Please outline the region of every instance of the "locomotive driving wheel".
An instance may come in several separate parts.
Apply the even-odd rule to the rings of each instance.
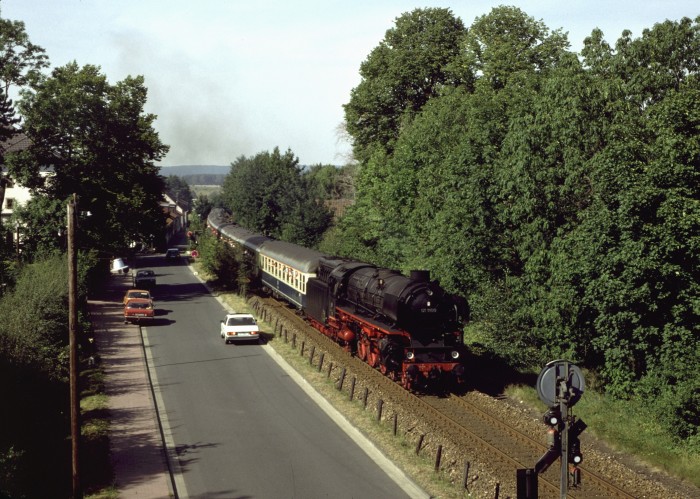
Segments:
[[[358,342],[357,354],[360,359],[366,362],[368,357],[368,353],[370,348],[369,341],[363,335]]]
[[[380,352],[370,346],[367,353],[367,363],[371,366],[375,368],[379,366],[380,360]]]

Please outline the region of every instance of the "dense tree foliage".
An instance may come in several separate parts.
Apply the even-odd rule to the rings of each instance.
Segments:
[[[510,362],[535,369],[553,358],[566,357],[596,372],[607,392],[619,397],[647,396],[673,433],[698,445],[700,382],[699,301],[700,259],[700,18],[659,23],[635,39],[626,31],[612,49],[598,29],[591,33],[580,56],[569,51],[566,35],[550,30],[515,7],[498,7],[463,30],[455,20],[453,36],[426,41],[421,33],[404,29],[414,20],[439,14],[432,8],[404,14],[363,65],[363,79],[346,107],[347,131],[352,135],[360,163],[356,202],[321,245],[325,250],[404,269],[428,267],[445,286],[470,298],[474,319],[467,329],[469,340],[483,343]],[[403,81],[369,70],[377,64],[400,65],[413,54],[417,60],[440,60],[430,81],[442,82],[416,106],[396,106],[385,116],[381,96],[402,94]],[[393,36],[405,30],[400,59],[388,57],[399,52]],[[413,65],[406,63],[401,70],[393,65],[386,75],[409,74]],[[390,121],[360,120],[372,109]]]
[[[0,297],[0,312],[3,318],[0,328],[0,397],[5,408],[0,429],[0,497],[66,497],[70,490],[70,442],[68,380],[69,354],[68,350],[67,261],[61,254],[55,253],[23,267],[12,292]],[[98,261],[93,253],[81,253],[78,260],[79,276],[79,303],[85,302],[87,277]],[[36,467],[47,462],[52,464],[42,471],[43,480],[37,480]],[[85,337],[81,335],[80,340],[84,346]]]
[[[225,207],[235,215],[237,223],[254,231],[279,239],[314,247],[330,224],[331,217],[330,213],[323,203],[324,199],[317,197],[318,189],[310,176],[304,174],[296,156],[289,150],[283,154],[276,147],[272,153],[264,152],[250,158],[241,157],[232,164],[231,171],[224,182],[222,200]]]
[[[81,230],[86,246],[112,252],[121,250],[135,240],[151,241],[163,232],[164,218],[160,204],[165,185],[154,163],[162,158],[168,148],[161,143],[153,127],[155,116],[143,112],[147,91],[142,77],[129,77],[112,86],[96,66],[87,65],[81,68],[74,62],[53,71],[51,76],[37,86],[35,91],[24,91],[19,107],[24,119],[24,132],[33,141],[30,148],[7,159],[10,173],[23,184],[32,188],[37,196],[45,196],[52,200],[65,200],[77,193],[79,210],[92,215],[81,220]],[[40,167],[52,166],[53,174],[48,181],[39,174]]]
[[[348,165],[341,167],[331,165],[315,164],[304,171],[305,176],[309,181],[311,186],[316,188],[316,192],[309,192],[308,195],[312,197],[329,201],[344,199],[352,199],[354,196],[354,178],[356,169],[355,165]]]
[[[16,114],[13,102],[9,97],[11,88],[21,89],[31,87],[41,81],[43,75],[41,70],[49,65],[44,49],[30,42],[23,22],[0,18],[0,142],[7,140],[20,132],[17,128],[20,119]],[[5,171],[0,171],[0,207],[4,204],[5,190],[8,184],[8,179]],[[4,151],[0,149],[0,164],[4,164]]]
[[[441,87],[450,82],[451,76],[446,70],[446,66],[452,62],[459,53],[461,40],[466,33],[462,21],[455,17],[449,9],[431,8],[427,9],[417,9],[396,19],[395,27],[387,31],[384,40],[370,54],[360,67],[361,83],[352,90],[350,102],[345,105],[345,123],[347,131],[354,139],[354,154],[357,159],[364,160],[370,157],[377,148],[391,150],[403,126],[411,120],[430,98],[439,93]]]
[[[212,275],[217,285],[237,292],[240,288],[238,279],[240,264],[243,256],[230,245],[212,235],[206,230],[200,230],[201,234],[198,238],[197,249],[199,253],[199,259],[204,270]]]
[[[179,176],[186,182],[190,185],[223,185],[223,182],[226,176],[225,174],[183,174]]]

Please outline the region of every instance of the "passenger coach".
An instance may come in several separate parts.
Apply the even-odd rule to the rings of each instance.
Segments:
[[[315,277],[318,269],[320,259],[326,255],[322,253],[286,242],[269,239],[262,244],[259,253],[259,263],[262,281],[274,294],[280,295],[300,308],[305,310],[307,303],[307,286],[308,280]]]
[[[211,212],[207,220],[211,230],[230,244],[239,245],[249,258],[254,267],[253,272],[273,294],[284,299],[302,309],[307,305],[307,281],[316,276],[320,258],[326,255],[319,252],[286,242],[280,241],[258,234],[232,223],[227,213],[222,208],[215,208]]]

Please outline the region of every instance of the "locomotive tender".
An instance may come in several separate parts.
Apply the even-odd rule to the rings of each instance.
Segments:
[[[240,249],[251,259],[254,275],[272,294],[289,302],[302,311],[311,325],[372,366],[399,382],[408,389],[434,391],[457,387],[465,381],[464,352],[462,327],[470,312],[465,299],[445,292],[436,281],[430,281],[428,271],[413,271],[409,278],[396,271],[353,260],[326,255],[317,251],[257,234],[231,223],[225,210],[218,208],[211,211],[207,223],[213,233]]]

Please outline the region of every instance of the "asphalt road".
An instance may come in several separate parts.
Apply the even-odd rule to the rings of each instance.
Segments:
[[[158,284],[153,293],[156,305],[156,321],[143,329],[150,367],[180,497],[233,498],[393,498],[415,496],[410,487],[401,487],[378,464],[349,436],[342,430],[267,352],[265,347],[258,345],[225,345],[219,334],[219,323],[226,311],[183,262],[166,261],[161,255],[141,258],[137,266],[156,269]]]

